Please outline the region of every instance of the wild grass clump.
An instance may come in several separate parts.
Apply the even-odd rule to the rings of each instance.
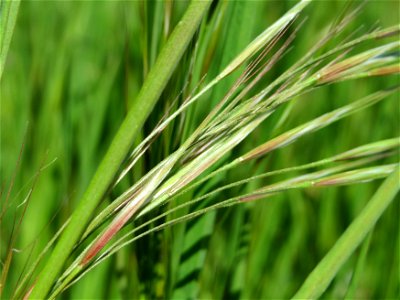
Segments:
[[[360,276],[361,270],[374,270],[378,265],[365,262],[375,226],[393,201],[400,187],[398,154],[400,139],[393,128],[399,113],[392,109],[398,104],[399,40],[400,26],[391,24],[386,27],[363,28],[357,25],[367,7],[346,7],[329,27],[304,38],[302,33],[307,27],[306,10],[312,19],[315,2],[304,0],[293,5],[254,37],[251,33],[263,23],[252,15],[268,3],[194,1],[189,4],[164,2],[106,3],[100,10],[89,4],[80,6],[76,24],[63,37],[53,72],[45,68],[39,54],[29,62],[31,84],[19,103],[31,98],[33,114],[20,119],[30,122],[7,192],[2,194],[1,223],[6,225],[7,248],[2,249],[2,274],[0,291],[10,298],[40,299],[61,297],[172,298],[285,298],[352,297],[359,289],[359,294],[374,297],[396,293],[395,281],[368,290],[362,280],[371,280],[374,275]],[[85,60],[70,49],[81,32],[84,23],[101,17],[110,21],[125,13],[125,32],[117,34],[109,47],[117,49],[116,53],[107,54],[104,72],[83,68],[86,74],[79,75]],[[7,5],[7,19],[2,36],[0,73],[5,68],[2,84],[5,98],[15,96],[5,85],[19,83],[14,57],[21,54],[9,52],[9,67],[5,62],[18,10],[21,22],[35,12],[35,5]],[[26,213],[34,209],[44,218],[44,229],[32,236],[25,225],[36,218]],[[64,205],[57,216],[46,197],[80,199]],[[37,138],[45,139],[57,133],[60,140],[44,152]],[[110,53],[101,34],[92,29],[101,50],[101,54]],[[17,23],[14,37],[16,50],[25,42]],[[142,12],[140,22],[131,20],[126,7]],[[27,174],[36,167],[36,174],[30,181],[20,174],[27,163]],[[131,33],[140,33],[142,49],[135,48]],[[389,123],[384,125],[374,120],[380,111]],[[35,112],[35,101],[43,95],[45,103]],[[384,228],[395,231],[393,220],[388,218]],[[105,286],[86,294],[85,283],[89,286]],[[234,23],[247,18],[253,20],[239,28]],[[66,120],[54,118],[66,108]],[[300,53],[302,42],[313,44]],[[65,189],[51,189],[61,181]],[[29,139],[38,127],[41,134]],[[354,254],[362,243],[360,258]],[[40,40],[44,36],[37,33],[31,38]],[[140,73],[133,61],[141,61]],[[84,105],[78,101],[81,97],[89,99]],[[37,155],[29,161],[27,151]],[[16,247],[20,240],[26,241],[23,247]],[[346,211],[346,218],[337,213],[341,210]],[[376,180],[384,180],[378,190]],[[20,251],[24,257],[13,259]],[[79,83],[84,77],[88,86]],[[391,251],[389,260],[397,258]],[[50,11],[59,7],[49,4]],[[76,4],[64,4],[72,9]]]

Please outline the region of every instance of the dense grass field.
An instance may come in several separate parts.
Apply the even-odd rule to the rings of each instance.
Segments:
[[[400,117],[399,78],[400,58],[399,42],[400,6],[398,1],[211,1],[69,1],[1,1],[0,89],[1,263],[0,295],[2,299],[41,298],[76,299],[289,299],[396,299],[400,296],[399,173]]]

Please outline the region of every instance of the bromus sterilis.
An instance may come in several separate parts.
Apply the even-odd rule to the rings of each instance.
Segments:
[[[386,236],[382,232],[396,232],[396,212],[389,206],[397,194],[399,135],[397,131],[399,82],[399,19],[393,16],[382,21],[382,26],[372,23],[382,18],[378,11],[391,12],[378,3],[367,3],[358,7],[338,3],[303,0],[296,2],[191,1],[123,2],[46,4],[43,11],[35,4],[2,4],[1,58],[2,118],[2,182],[11,177],[10,192],[2,192],[1,224],[3,233],[1,295],[11,299],[97,298],[151,299],[216,298],[241,299],[343,297],[356,294],[368,298],[393,296],[396,290],[396,279],[378,281],[366,288],[379,261],[396,261],[395,251],[385,249]],[[21,142],[4,128],[22,121],[31,121],[25,153],[17,160],[11,145]],[[56,157],[57,161],[41,172],[34,189],[22,188],[25,180]],[[13,177],[8,161],[19,161],[20,167]],[[14,231],[12,214],[21,219],[21,230]],[[57,208],[60,199],[68,199],[62,209]],[[363,242],[361,259],[357,259],[358,248]],[[323,6],[330,18],[318,13]],[[399,278],[393,267],[389,277]],[[333,15],[338,5],[343,13]],[[22,81],[28,83],[16,90]]]

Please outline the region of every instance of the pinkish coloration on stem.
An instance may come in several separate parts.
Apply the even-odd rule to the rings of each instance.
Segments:
[[[28,300],[31,293],[35,285],[36,281],[36,279],[34,284],[32,284],[32,285],[27,292],[23,298],[23,300]]]
[[[270,141],[263,144],[251,151],[244,156],[243,157],[243,161],[254,159],[274,150],[290,142],[288,140],[288,136],[284,135],[282,135],[278,137],[271,140]]]
[[[121,211],[121,212],[95,243],[91,246],[86,254],[83,258],[80,264],[81,266],[85,266],[89,262],[91,261],[108,242],[125,224],[132,216],[137,210],[143,202],[143,200],[136,203],[134,207],[129,207],[129,209],[125,209]]]
[[[244,196],[238,201],[243,202],[249,202],[253,201],[258,200],[267,196],[266,194],[255,194],[253,195]]]

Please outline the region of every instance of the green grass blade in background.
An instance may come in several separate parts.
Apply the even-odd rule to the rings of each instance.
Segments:
[[[355,294],[357,289],[357,285],[360,277],[365,268],[368,251],[373,233],[373,229],[372,228],[370,232],[367,236],[361,246],[360,249],[355,267],[354,266],[354,271],[352,275],[351,281],[348,288],[347,289],[345,297],[346,300],[350,300],[355,298]]]
[[[350,225],[328,253],[316,267],[312,272],[298,291],[293,297],[293,299],[316,299],[321,296],[336,275],[340,268],[346,261],[360,244],[395,197],[400,188],[400,168],[398,165],[391,175],[385,180],[371,199],[356,219]]]
[[[12,1],[1,1],[0,4],[0,80],[2,76],[7,57],[7,54],[10,46],[13,33],[18,13],[20,2],[20,0],[16,0]]]

